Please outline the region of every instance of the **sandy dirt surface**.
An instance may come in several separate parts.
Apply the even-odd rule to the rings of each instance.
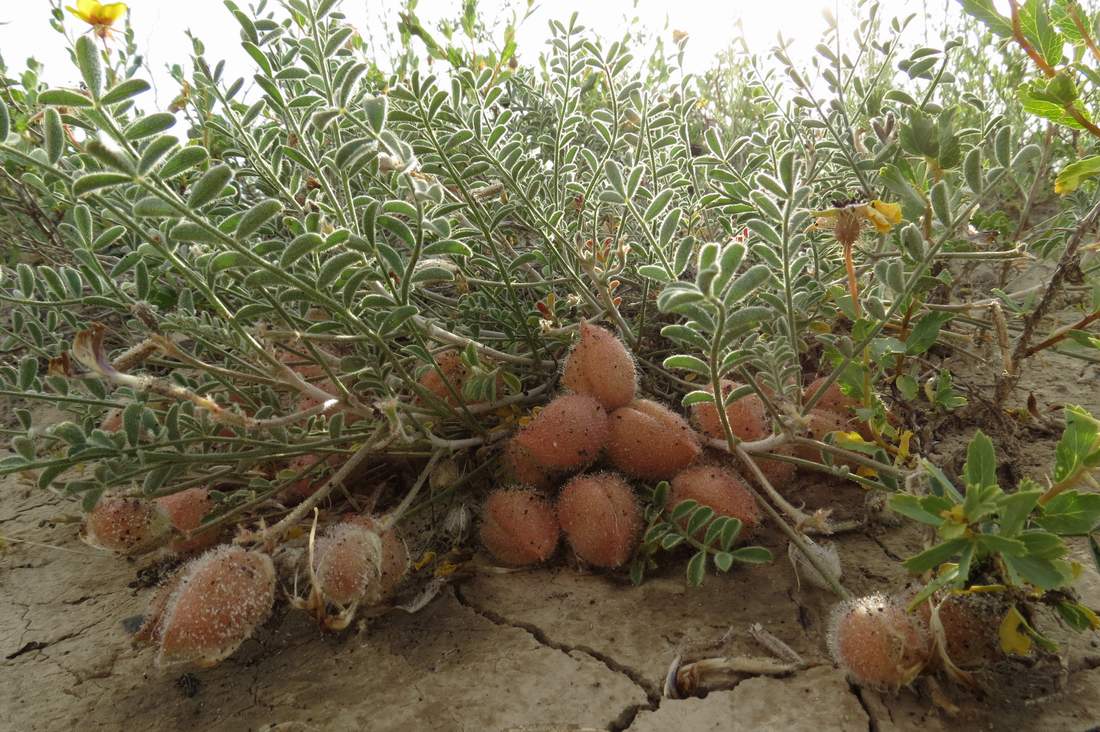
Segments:
[[[1082,642],[1070,657],[1070,687],[1057,697],[1024,707],[995,704],[947,688],[942,694],[959,708],[950,714],[934,688],[924,683],[895,695],[855,689],[825,653],[824,629],[833,598],[825,592],[798,583],[786,556],[786,543],[777,531],[764,528],[753,540],[773,550],[775,563],[708,578],[702,589],[687,589],[679,565],[635,588],[620,577],[579,572],[562,562],[542,570],[507,574],[481,572],[450,587],[418,614],[391,613],[341,635],[323,635],[309,618],[283,604],[259,633],[220,667],[185,674],[155,671],[150,649],[132,649],[123,621],[142,613],[152,591],[142,570],[151,560],[126,561],[95,552],[77,540],[76,507],[13,479],[0,485],[0,535],[50,546],[9,542],[0,555],[0,729],[7,730],[468,730],[763,730],[870,730],[1025,729],[1083,732],[1100,723],[1100,643]],[[731,689],[684,701],[662,698],[660,689],[673,658],[730,633],[723,653],[763,655],[746,630],[758,622],[805,658],[810,667],[788,676],[747,676]],[[897,559],[920,551],[924,537],[915,526],[880,526],[838,537],[846,586],[859,594],[900,588],[906,579]],[[1096,369],[1059,356],[1042,356],[1023,381],[1020,398],[1034,391],[1042,411],[1080,395],[1087,407],[1100,414]],[[1025,425],[999,443],[1014,473],[1038,476],[1050,461],[1058,430]],[[861,516],[865,499],[860,487],[805,477],[789,497],[810,507],[832,506],[838,518]],[[930,438],[930,452],[947,465],[957,463],[974,426],[947,421]],[[1088,567],[1078,586],[1088,604],[1100,608],[1100,581],[1082,545],[1074,545],[1075,555]]]

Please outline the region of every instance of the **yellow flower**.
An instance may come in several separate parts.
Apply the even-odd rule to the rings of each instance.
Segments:
[[[844,243],[850,243],[858,233],[858,227],[869,222],[879,234],[887,234],[903,220],[900,204],[880,201],[876,199],[866,203],[854,203],[814,212],[816,219],[811,230],[830,229],[836,231],[839,239],[843,238]]]
[[[103,4],[95,0],[77,0],[76,7],[66,6],[67,10],[81,20],[89,24],[95,34],[101,38],[106,38],[115,22],[122,18],[128,9],[126,3],[120,2]]]

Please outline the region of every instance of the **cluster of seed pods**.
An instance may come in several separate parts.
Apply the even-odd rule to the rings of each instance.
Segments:
[[[217,527],[202,529],[202,521],[214,507],[207,489],[193,488],[154,500],[113,496],[103,497],[85,519],[82,537],[90,545],[128,557],[162,549],[174,555],[196,555],[159,586],[134,641],[156,646],[156,664],[162,667],[186,664],[210,667],[232,654],[267,618],[276,600],[276,571],[270,555],[219,542],[223,535]],[[332,630],[345,629],[361,607],[381,605],[389,598],[408,571],[409,559],[405,545],[394,529],[372,516],[350,515],[328,526],[309,546],[306,571],[311,582],[306,598],[291,597],[291,604],[314,613],[323,627]]]
[[[497,491],[486,500],[480,534],[483,544],[500,563],[520,567],[548,561],[564,538],[578,560],[593,567],[616,568],[626,564],[638,544],[643,526],[641,506],[628,480],[670,480],[669,508],[690,499],[740,521],[749,534],[763,521],[751,491],[738,473],[704,458],[704,437],[721,437],[723,429],[714,403],[701,404],[692,409],[693,425],[661,403],[637,397],[637,375],[633,358],[619,339],[605,329],[584,322],[579,341],[565,363],[561,383],[569,391],[553,400],[509,441],[504,461],[516,486]],[[130,557],[166,547],[171,554],[197,555],[160,587],[136,639],[156,645],[158,665],[211,665],[232,654],[268,615],[275,600],[275,567],[269,555],[222,544],[219,528],[202,529],[202,521],[214,508],[208,489],[194,488],[154,500],[106,495],[86,517],[82,537],[93,546]],[[345,516],[311,537],[305,566],[310,588],[304,599],[294,595],[290,603],[314,613],[325,629],[347,628],[359,608],[384,604],[407,573],[410,561],[404,542],[384,520],[367,516]],[[438,368],[425,372],[420,385],[447,403],[454,404],[470,371],[455,350],[437,356]],[[772,429],[762,400],[751,394],[725,406],[733,433],[743,440],[761,439]],[[280,498],[291,503],[311,496],[340,458],[310,455],[294,459],[287,468],[310,474],[288,486]],[[811,431],[819,438],[829,431],[849,428],[846,413],[854,404],[833,385],[810,416]],[[905,680],[920,633],[903,634],[894,677],[886,664],[861,671],[868,683],[886,684]],[[856,660],[847,667],[860,669],[859,651],[852,651],[850,626],[865,636],[867,612],[837,623],[837,652]],[[795,476],[792,464],[760,457],[758,467],[779,488]],[[294,366],[303,377],[313,381],[323,378],[320,368]],[[105,419],[104,429],[120,429],[118,414]],[[965,661],[949,630],[946,644]],[[938,618],[952,618],[952,606],[945,606]],[[722,382],[725,395],[739,386],[732,382]],[[609,469],[590,469],[603,457]],[[896,632],[887,641],[897,646]]]
[[[833,610],[829,625],[828,644],[833,659],[858,685],[891,691],[908,685],[923,672],[940,669],[947,671],[951,677],[973,684],[972,672],[991,667],[1006,658],[997,632],[1012,603],[1001,592],[951,593],[937,595],[911,609],[912,591],[892,596],[878,594],[839,603]]]
[[[604,568],[618,568],[629,560],[640,539],[643,526],[641,506],[628,480],[657,481],[670,479],[669,508],[689,498],[712,508],[716,514],[740,519],[748,534],[763,521],[752,493],[740,475],[721,464],[709,462],[704,454],[703,436],[720,435],[716,410],[694,414],[698,430],[662,403],[638,397],[635,363],[623,343],[608,330],[583,322],[579,341],[565,362],[561,382],[568,392],[554,399],[511,439],[504,451],[505,469],[516,486],[495,491],[485,503],[481,528],[481,541],[496,561],[513,566],[535,565],[552,557],[562,535],[574,555],[586,565]],[[760,439],[771,432],[763,405],[753,396],[730,405],[730,417],[742,439]],[[759,464],[767,477],[782,485],[793,477],[793,466],[780,461],[761,460]],[[583,472],[603,457],[609,469]]]

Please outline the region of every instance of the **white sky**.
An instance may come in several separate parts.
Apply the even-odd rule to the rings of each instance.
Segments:
[[[535,13],[517,31],[518,52],[525,61],[535,61],[546,40],[548,18],[566,19],[573,10],[580,11],[580,22],[605,37],[616,38],[624,31],[624,17],[638,15],[649,29],[663,32],[669,47],[672,28],[690,33],[685,59],[688,72],[701,71],[709,67],[715,54],[725,48],[739,33],[738,20],[753,51],[764,53],[774,44],[777,31],[794,40],[798,58],[811,53],[825,27],[822,9],[847,6],[847,0],[637,0],[538,0]],[[137,41],[153,72],[160,105],[166,104],[177,92],[164,70],[169,63],[187,63],[191,50],[183,31],[189,28],[206,43],[208,61],[227,60],[227,77],[252,76],[252,63],[240,48],[238,25],[219,0],[129,0],[129,7]],[[63,41],[47,24],[50,11],[48,0],[0,0],[0,49],[10,71],[22,70],[29,55],[46,64],[46,79],[53,84],[73,83],[78,78],[63,48]],[[400,0],[345,0],[342,7],[351,22],[363,30],[369,17],[377,18],[380,11],[393,19],[405,3]],[[416,12],[426,26],[434,29],[436,19],[458,16],[461,0],[420,0]],[[883,15],[902,15],[927,8],[930,13],[942,12],[945,0],[883,0]],[[500,17],[502,6],[516,7],[526,0],[481,0],[479,5],[488,17]],[[66,24],[78,33],[84,25],[70,16]],[[240,7],[248,6],[248,0],[237,0]]]

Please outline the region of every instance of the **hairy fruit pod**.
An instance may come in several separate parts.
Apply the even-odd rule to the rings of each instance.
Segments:
[[[657,402],[637,398],[629,405],[613,412],[610,418],[610,435],[608,441],[608,455],[616,467],[634,477],[652,480],[668,479],[699,458],[701,448],[698,435],[683,418]]]
[[[618,475],[607,473],[578,475],[565,485],[557,503],[557,514],[563,532],[570,546],[580,559],[596,567],[615,568],[622,566],[631,556],[639,540],[642,528],[642,513],[636,497],[630,486]]]
[[[486,499],[480,531],[480,537],[483,544],[498,562],[512,566],[525,566],[540,563],[550,558],[556,549],[560,536],[560,527],[553,506],[533,491],[518,489],[505,489],[495,491]]]
[[[622,342],[608,330],[582,321],[580,328],[580,339],[565,361],[561,381],[564,386],[575,393],[592,396],[609,412],[628,404],[633,400],[637,386],[637,376],[634,360]]]
[[[597,458],[607,442],[608,432],[608,420],[606,412],[595,399],[586,395],[574,394],[561,396],[552,401],[526,426],[513,439],[535,462],[550,471],[577,470],[589,465]]]

